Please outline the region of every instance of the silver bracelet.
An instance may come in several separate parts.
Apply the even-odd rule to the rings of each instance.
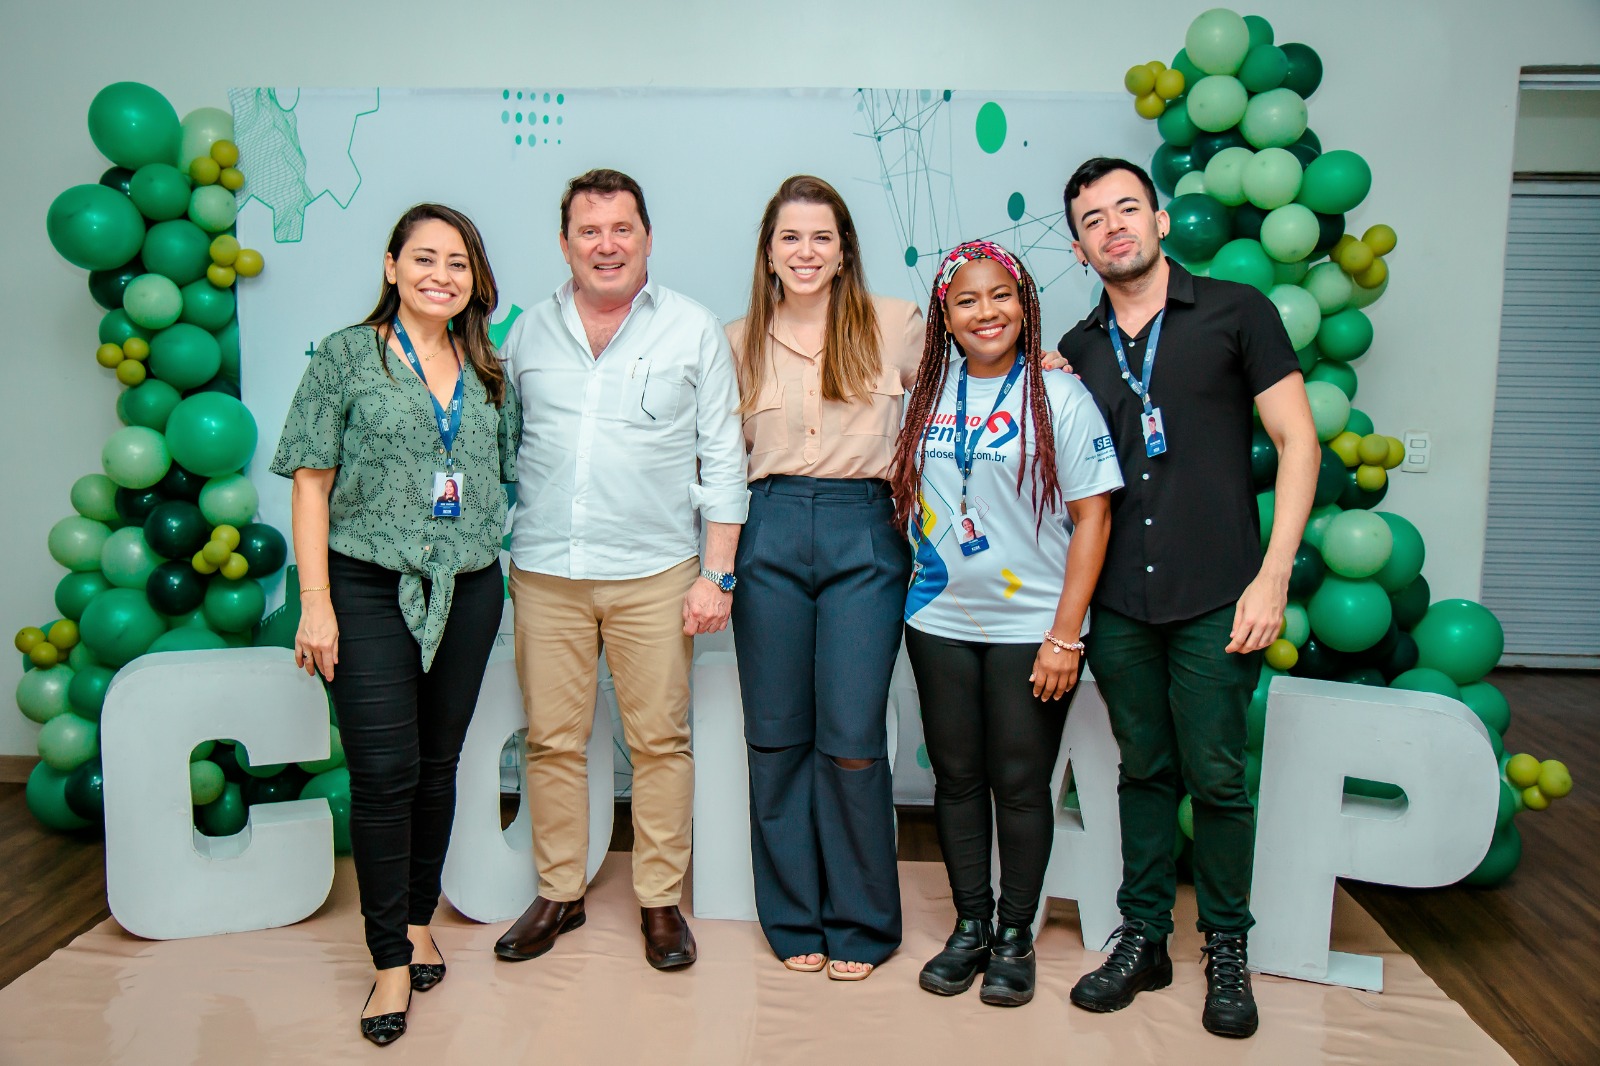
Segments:
[[[1081,641],[1065,642],[1055,637],[1052,631],[1046,630],[1043,635],[1045,641],[1053,646],[1055,654],[1059,654],[1064,651],[1073,651],[1081,653],[1085,650],[1085,644]]]

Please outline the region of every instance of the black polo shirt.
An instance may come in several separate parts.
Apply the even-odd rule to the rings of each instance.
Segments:
[[[1093,601],[1136,620],[1159,623],[1189,619],[1234,602],[1259,571],[1263,554],[1250,459],[1254,398],[1300,367],[1276,308],[1261,292],[1247,285],[1194,276],[1171,260],[1166,307],[1150,389],[1152,402],[1160,408],[1168,451],[1153,458],[1146,456],[1142,429],[1142,403],[1122,376],[1107,330],[1108,297],[1061,340],[1059,348],[1094,396],[1112,432],[1126,487],[1111,495],[1112,520],[1107,559]],[[1150,323],[1135,337],[1122,336],[1132,374],[1142,376]]]

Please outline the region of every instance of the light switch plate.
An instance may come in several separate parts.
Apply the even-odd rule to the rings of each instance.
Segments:
[[[1423,430],[1406,430],[1402,437],[1406,453],[1400,467],[1403,472],[1425,473],[1430,470],[1432,457],[1431,434]]]

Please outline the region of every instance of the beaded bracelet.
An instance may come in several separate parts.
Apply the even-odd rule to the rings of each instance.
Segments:
[[[1065,642],[1055,637],[1051,631],[1047,630],[1043,635],[1045,640],[1053,646],[1055,654],[1059,654],[1064,651],[1084,652],[1085,644],[1081,641]]]
[[[315,587],[303,588],[299,591],[301,595],[312,592],[326,591],[330,589],[330,585],[324,585]]]

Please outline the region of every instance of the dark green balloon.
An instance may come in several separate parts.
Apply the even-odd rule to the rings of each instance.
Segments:
[[[1365,685],[1373,687],[1386,687],[1386,680],[1380,670],[1373,667],[1360,667],[1346,671],[1335,679],[1343,683]]]
[[[1223,149],[1231,147],[1251,147],[1241,133],[1236,128],[1214,133],[1202,133],[1196,137],[1191,147],[1191,153],[1195,169],[1203,169],[1210,160]]]
[[[1420,575],[1401,591],[1390,595],[1397,624],[1404,630],[1409,630],[1415,627],[1425,615],[1430,602],[1431,591],[1426,578]]]
[[[106,667],[90,664],[76,669],[68,688],[68,701],[73,711],[87,721],[99,721],[106,694],[116,671]]]
[[[1299,650],[1299,656],[1295,666],[1291,673],[1297,676],[1321,680],[1330,680],[1352,667],[1348,657],[1327,646],[1315,637],[1310,637]]]
[[[148,341],[153,336],[153,332],[132,322],[124,310],[118,308],[107,313],[101,320],[98,331],[98,340],[100,344],[108,343],[121,345],[131,337],[137,336]]]
[[[1286,150],[1290,152],[1300,163],[1303,169],[1308,166],[1320,155],[1320,151],[1302,143],[1297,143],[1288,146]]]
[[[190,558],[210,539],[211,526],[195,503],[184,500],[169,500],[154,508],[143,525],[145,540],[152,550],[167,559],[181,561],[188,567]],[[198,604],[186,608],[170,609],[156,604],[158,610],[171,614],[181,614],[194,609]]]
[[[1279,461],[1279,456],[1276,447],[1264,429],[1258,427],[1253,430],[1251,449],[1251,464],[1254,486],[1258,492],[1270,488],[1274,485]]]
[[[1388,478],[1382,487],[1375,491],[1369,491],[1361,488],[1356,482],[1356,470],[1349,470],[1346,475],[1347,482],[1337,501],[1344,510],[1358,509],[1371,510],[1384,500],[1389,488]]]
[[[229,378],[220,370],[217,375],[204,384],[188,391],[184,394],[185,398],[203,393],[219,393],[237,399],[241,398],[241,390],[237,381]]]
[[[91,822],[101,822],[104,816],[104,801],[103,797],[104,777],[100,758],[96,757],[80,765],[68,774],[63,791],[67,806],[79,817]]]
[[[154,488],[164,496],[169,499],[197,502],[208,479],[192,472],[175,462],[169,468],[168,472]]]
[[[162,504],[161,494],[152,488],[147,489],[118,489],[116,498],[117,502],[117,514],[121,515],[124,522],[135,522],[142,526],[145,520],[150,517],[150,513]]]
[[[128,263],[112,269],[91,271],[88,277],[88,287],[92,298],[102,307],[108,310],[114,310],[122,307],[123,293],[130,281],[148,271],[144,268],[141,260],[136,256]]]
[[[186,218],[156,223],[145,235],[141,257],[150,272],[166,276],[181,288],[204,277],[211,262],[210,251],[211,235]]]
[[[287,545],[284,537],[277,529],[264,523],[251,523],[240,528],[240,542],[236,550],[247,562],[249,577],[263,578],[275,572],[285,564],[287,553]]]
[[[267,803],[298,799],[302,790],[312,776],[297,766],[291,765],[275,776],[268,778],[247,777],[241,784],[246,805],[253,806],[260,803]]]
[[[232,741],[224,743],[219,742],[209,757],[214,762],[222,768],[227,779],[234,782],[243,782],[252,779],[238,762],[236,747]]]
[[[95,596],[111,587],[110,583],[98,569],[93,571],[69,573],[61,579],[55,590],[54,603],[60,615],[75,622],[79,620],[86,606]]]
[[[195,809],[198,827],[203,834],[215,837],[230,836],[239,832],[245,827],[248,819],[248,810],[244,801],[241,787],[238,783],[230,781],[224,787],[223,794],[211,803]]]
[[[1288,62],[1288,68],[1282,83],[1283,87],[1289,88],[1303,98],[1309,98],[1319,86],[1323,76],[1323,66],[1319,55],[1307,45],[1300,43],[1285,43],[1281,48]]]
[[[1190,149],[1163,142],[1155,151],[1151,164],[1151,177],[1158,190],[1169,197],[1173,195],[1177,181],[1184,175],[1196,169]]]
[[[1347,469],[1342,460],[1326,443],[1321,448],[1321,459],[1313,505],[1319,507],[1334,503],[1338,500],[1344,489],[1347,482]]]
[[[1519,864],[1522,856],[1522,839],[1514,821],[1507,821],[1503,827],[1496,830],[1485,857],[1475,869],[1462,880],[1464,884],[1479,887],[1495,887],[1509,879]]]
[[[165,615],[185,614],[201,606],[204,600],[207,583],[206,577],[195,571],[189,559],[186,557],[165,562],[158,566],[148,579],[145,589],[146,596],[153,607]]]
[[[1289,61],[1283,50],[1269,43],[1252,45],[1236,76],[1250,94],[1261,93],[1280,87],[1288,73]]]
[[[1261,231],[1267,212],[1246,201],[1233,209],[1233,238],[1260,241]]]
[[[1315,258],[1328,253],[1346,232],[1346,220],[1344,214],[1323,214],[1314,212],[1318,224],[1319,232],[1317,241],[1310,258]]]
[[[1358,778],[1346,777],[1343,790],[1347,794],[1360,797],[1378,799],[1398,799],[1404,796],[1403,790],[1394,784]]]
[[[1163,242],[1166,249],[1178,259],[1187,262],[1201,262],[1211,259],[1231,237],[1232,227],[1229,208],[1204,193],[1191,193],[1172,199],[1167,206],[1171,229]]]
[[[1299,546],[1294,557],[1288,591],[1291,599],[1303,601],[1309,598],[1321,584],[1327,573],[1326,565],[1319,551],[1312,545],[1303,541]]]
[[[133,170],[118,166],[112,166],[99,177],[99,184],[115,189],[125,195],[131,195],[131,182],[134,174]]]
[[[1389,657],[1377,665],[1379,670],[1387,679],[1392,679],[1416,667],[1419,656],[1417,645],[1409,633],[1402,632],[1399,639]]]

